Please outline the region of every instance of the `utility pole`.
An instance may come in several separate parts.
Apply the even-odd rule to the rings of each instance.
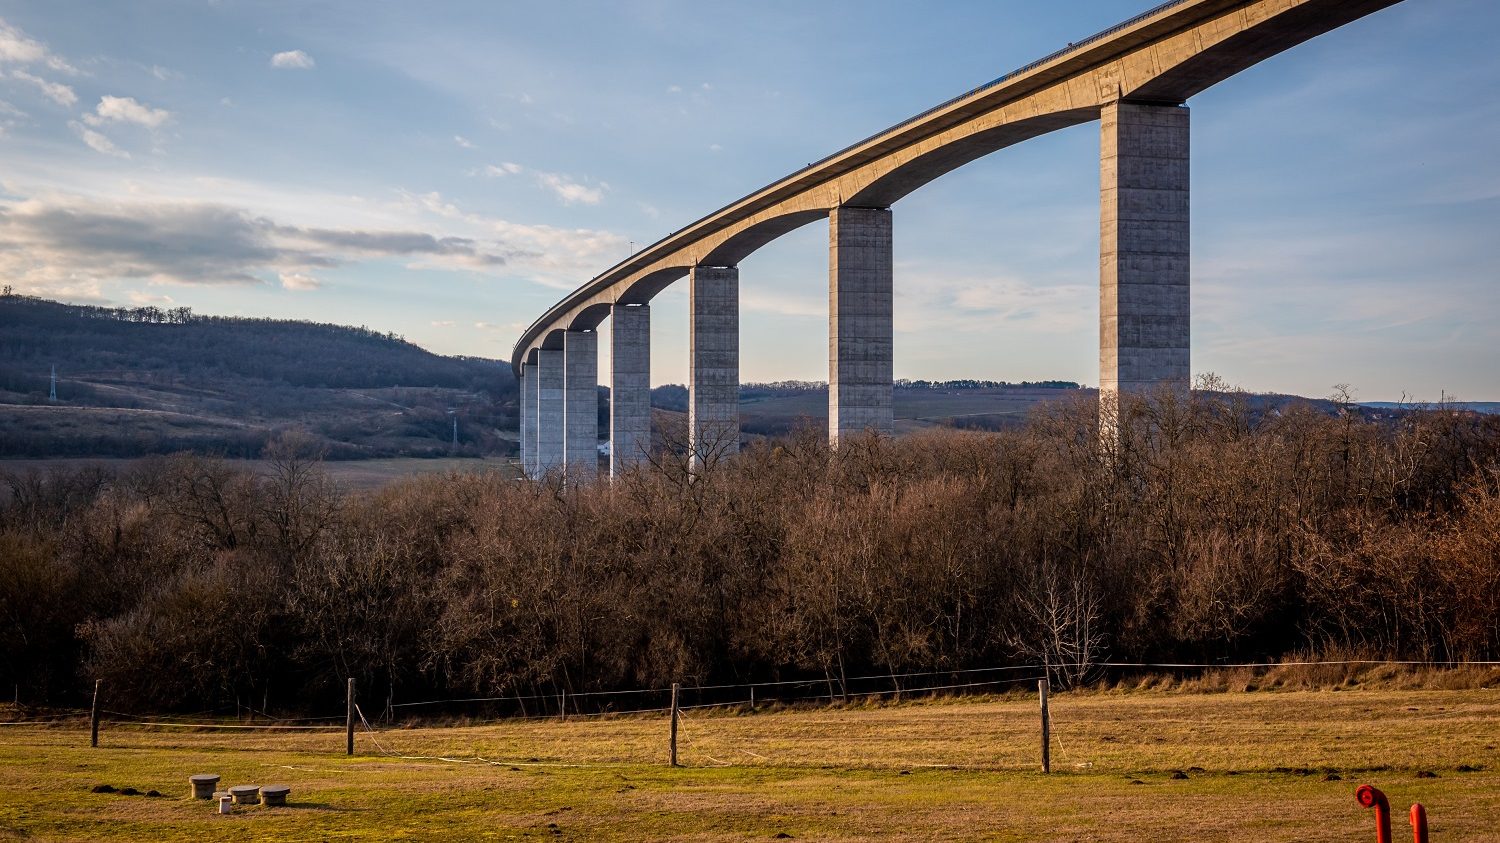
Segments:
[[[56,368],[54,363],[51,370],[51,375],[49,395],[49,401],[53,402],[57,402],[57,391],[56,387],[57,383],[56,374]]]

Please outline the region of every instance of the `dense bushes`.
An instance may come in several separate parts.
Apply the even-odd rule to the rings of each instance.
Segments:
[[[297,441],[276,442],[269,477],[192,456],[147,461],[118,476],[89,471],[14,478],[0,526],[0,667],[25,699],[60,701],[103,676],[122,706],[181,707],[243,702],[284,708],[336,696],[344,675],[358,676],[366,694],[384,698],[619,689],[681,681],[737,681],[950,669],[1046,659],[1077,679],[1100,658],[1199,660],[1262,658],[1306,650],[1346,648],[1406,659],[1500,657],[1500,419],[1440,409],[1377,423],[1302,407],[1262,416],[1231,395],[1162,396],[1120,407],[1117,424],[1101,435],[1096,404],[1082,398],[1041,409],[1024,428],[997,434],[938,432],[895,440],[861,439],[831,452],[818,431],[764,443],[693,478],[673,453],[614,482],[576,488],[486,474],[414,479],[363,497],[333,489]]]

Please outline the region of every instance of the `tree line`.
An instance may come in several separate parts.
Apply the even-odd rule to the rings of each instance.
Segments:
[[[1080,394],[1041,406],[1024,427],[999,433],[936,431],[897,439],[864,437],[830,448],[821,429],[754,444],[736,457],[691,465],[682,448],[665,441],[649,463],[611,482],[520,481],[492,473],[413,478],[373,493],[349,494],[328,481],[309,442],[287,435],[269,445],[264,475],[198,456],[156,457],[119,472],[88,469],[11,476],[0,514],[0,676],[26,701],[68,702],[101,677],[121,707],[194,710],[241,702],[283,710],[339,698],[344,676],[358,677],[362,696],[401,701],[443,696],[571,693],[692,683],[817,679],[835,687],[853,676],[1049,662],[1063,681],[1090,682],[1100,660],[1217,662],[1324,651],[1427,660],[1500,658],[1500,418],[1440,408],[1371,421],[1344,404],[1335,413],[1296,405],[1264,413],[1238,394],[1165,392],[1100,412],[1097,401]]]

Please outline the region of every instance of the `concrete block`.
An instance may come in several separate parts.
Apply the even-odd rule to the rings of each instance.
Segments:
[[[264,785],[260,791],[260,800],[262,805],[269,807],[278,807],[286,805],[290,789],[289,785],[282,784]]]
[[[189,776],[192,798],[206,800],[212,797],[220,780],[220,776],[215,774],[199,774]]]

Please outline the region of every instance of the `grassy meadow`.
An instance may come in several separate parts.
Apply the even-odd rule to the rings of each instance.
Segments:
[[[667,721],[662,715],[515,721],[496,724],[360,731],[353,759],[343,755],[343,731],[270,733],[152,729],[106,724],[99,749],[89,749],[86,724],[5,726],[0,732],[0,840],[755,840],[1348,840],[1372,840],[1372,818],[1352,798],[1356,784],[1370,782],[1389,794],[1402,839],[1406,808],[1415,800],[1428,807],[1434,841],[1494,841],[1500,831],[1500,690],[1484,690],[1349,690],[1194,693],[1150,691],[1054,694],[1053,773],[1038,772],[1038,718],[1035,694],[848,707],[688,711],[681,727],[681,769],[667,767]],[[185,796],[189,774],[218,772],[222,783],[287,783],[293,788],[288,808],[239,808],[228,818]],[[162,791],[163,798],[92,793],[98,784]],[[447,757],[455,761],[397,759],[386,754]]]

